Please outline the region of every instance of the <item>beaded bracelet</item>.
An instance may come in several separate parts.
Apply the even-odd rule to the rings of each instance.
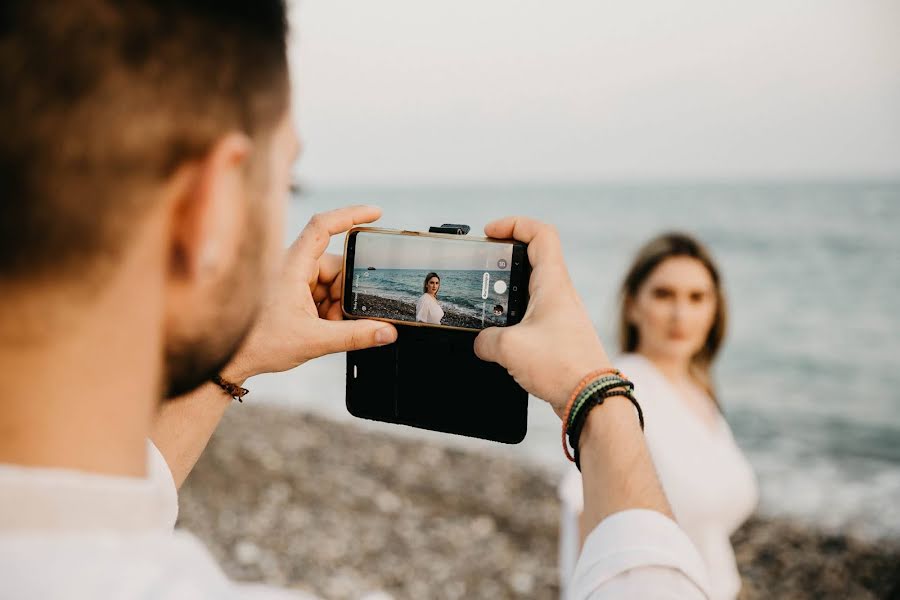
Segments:
[[[584,405],[588,398],[597,393],[621,387],[633,390],[634,384],[620,376],[606,376],[594,381],[586,386],[579,394],[570,413],[566,428],[569,430],[576,418],[578,413]]]
[[[622,375],[617,369],[611,368],[606,368],[591,372],[583,378],[575,388],[571,396],[566,405],[562,422],[562,432],[561,436],[563,449],[566,456],[570,461],[575,461],[569,450],[566,442],[567,426],[573,405],[582,389],[589,384],[595,379],[603,375],[609,374]]]
[[[614,374],[604,376],[593,380],[586,385],[581,387],[575,396],[575,401],[570,406],[566,418],[563,422],[563,430],[562,441],[565,454],[570,461],[574,461],[574,456],[569,452],[569,447],[566,443],[566,437],[577,415],[589,397],[599,391],[603,391],[625,387],[633,387],[633,384],[626,379],[618,371]]]
[[[591,402],[587,406],[578,416],[569,433],[569,441],[574,450],[574,463],[580,472],[580,452],[579,448],[580,436],[587,419],[587,416],[591,409],[604,403],[607,398],[616,397],[625,397],[633,404],[637,411],[642,432],[644,428],[644,422],[643,413],[639,403],[630,389],[620,390],[616,389],[593,395]]]
[[[627,398],[635,407],[638,414],[639,423],[642,430],[644,429],[644,420],[642,410],[638,402],[631,389],[614,389],[601,392],[595,393],[576,418],[569,430],[568,435],[570,442],[577,442],[580,436],[582,428],[591,409],[599,405],[604,403],[605,399],[619,396]],[[573,448],[577,447],[573,443]]]
[[[235,400],[243,402],[242,398],[249,393],[249,390],[231,382],[225,380],[218,374],[212,377],[212,382],[219,386],[221,388]]]

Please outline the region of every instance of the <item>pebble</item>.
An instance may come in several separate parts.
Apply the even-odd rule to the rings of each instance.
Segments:
[[[246,403],[230,409],[180,494],[179,526],[196,534],[209,548],[227,574],[237,580],[300,588],[330,600],[558,599],[557,546],[559,510],[554,475],[509,460],[364,430],[353,423],[340,423],[290,410]],[[753,518],[732,537],[744,585],[739,600],[821,598],[900,598],[900,541],[868,543],[835,532],[825,533],[784,520]]]
[[[246,565],[256,564],[261,554],[260,548],[253,542],[245,540],[240,540],[235,547],[235,557],[239,564]]]

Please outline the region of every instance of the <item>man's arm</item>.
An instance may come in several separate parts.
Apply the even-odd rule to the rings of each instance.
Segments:
[[[626,398],[612,397],[589,412],[579,442],[584,489],[584,524],[589,534],[572,580],[571,598],[705,598],[706,571],[694,547],[673,521],[671,511],[658,479],[634,408]],[[547,401],[561,419],[565,413],[567,400],[584,376],[611,364],[568,274],[557,234],[553,228],[529,219],[512,217],[491,223],[484,230],[489,237],[513,238],[527,243],[532,275],[529,284],[529,305],[521,322],[513,327],[484,329],[475,340],[475,352],[483,359],[501,364],[531,394]]]
[[[355,206],[315,215],[287,251],[280,279],[276,281],[254,326],[234,358],[221,374],[225,380],[240,385],[248,378],[261,373],[285,371],[321,355],[388,344],[396,340],[396,329],[388,323],[364,320],[342,321],[341,300],[341,257],[324,253],[332,236],[346,231],[355,225],[375,221],[380,215],[380,209],[367,206]],[[151,438],[166,460],[176,484],[179,488],[198,460],[226,410],[234,400],[216,384],[207,383],[191,393],[164,403],[157,416]]]
[[[171,471],[176,487],[180,488],[202,453],[228,407],[234,401],[218,386],[208,382],[196,390],[175,400],[166,402],[159,410],[151,436],[153,442],[161,452]]]

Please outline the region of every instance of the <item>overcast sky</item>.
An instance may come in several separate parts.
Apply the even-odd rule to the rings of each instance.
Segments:
[[[298,0],[293,7],[294,40],[291,47],[297,115],[306,148],[298,171],[311,185],[342,184],[486,183],[677,179],[900,177],[900,0],[752,0],[635,1],[459,0],[440,2],[417,0]]]

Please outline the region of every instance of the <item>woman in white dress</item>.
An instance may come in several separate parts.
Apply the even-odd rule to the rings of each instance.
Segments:
[[[416,321],[434,324],[440,324],[444,314],[444,312],[436,298],[438,292],[440,288],[440,278],[438,274],[434,272],[430,272],[426,276],[423,286],[423,293],[416,303]]]
[[[623,354],[615,364],[633,383],[646,417],[645,436],[656,467],[676,519],[696,545],[708,568],[713,600],[736,598],[742,585],[729,537],[751,515],[759,498],[754,473],[736,443],[720,409],[709,371],[725,335],[727,310],[718,271],[708,251],[690,236],[671,232],[651,240],[639,252],[622,285],[620,318],[620,343]],[[569,577],[585,534],[577,525],[582,503],[580,474],[573,468],[563,480],[560,491],[563,502],[560,561],[563,584]]]

